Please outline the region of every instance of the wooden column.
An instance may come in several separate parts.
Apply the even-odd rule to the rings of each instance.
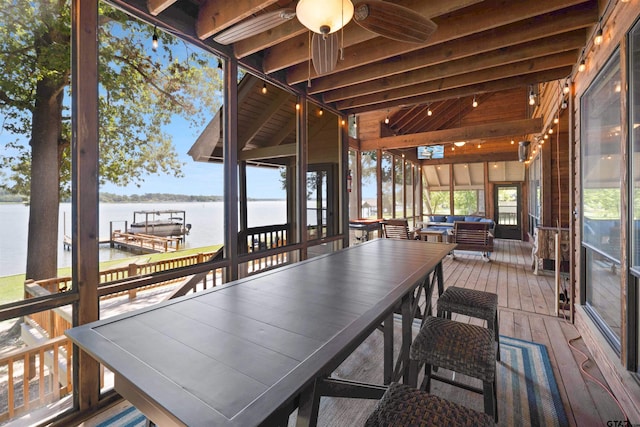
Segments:
[[[307,103],[304,98],[299,97],[297,102],[299,107],[296,108],[297,114],[297,142],[296,165],[296,194],[297,220],[298,226],[294,233],[298,233],[297,241],[303,244],[303,248],[300,254],[302,260],[307,259],[307,251],[308,231],[306,226],[307,222],[307,212],[306,205],[307,195],[306,191],[307,186],[306,182],[307,174],[307,158],[308,136]]]
[[[376,173],[377,177],[376,182],[377,190],[376,188],[377,198],[377,206],[378,218],[382,218],[383,212],[383,207],[382,184],[382,157],[383,153],[381,149],[377,149],[376,152],[377,159],[376,164]]]
[[[72,70],[71,74],[72,94],[72,275],[73,291],[78,293],[79,298],[73,309],[73,325],[77,326],[98,320],[99,316],[98,294],[97,289],[99,281],[98,232],[98,45],[98,0],[72,0],[72,45],[71,52]],[[87,354],[74,346],[74,403],[83,411],[97,406],[99,398],[99,363]]]
[[[224,138],[224,200],[224,224],[225,234],[224,249],[225,255],[230,261],[229,280],[236,280],[238,276],[238,208],[237,204],[238,198],[238,155],[237,151],[238,125],[238,96],[237,73],[238,69],[236,60],[228,59],[224,61],[224,74],[223,78],[224,84],[224,128],[223,132]]]

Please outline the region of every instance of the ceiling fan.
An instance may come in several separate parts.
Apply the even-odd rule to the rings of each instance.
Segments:
[[[356,1],[355,5],[349,0],[300,0],[295,9],[287,8],[269,12],[252,17],[216,35],[213,41],[227,45],[264,32],[295,18],[313,33],[311,44],[311,59],[317,74],[321,75],[333,71],[336,67],[340,45],[337,31],[352,20],[362,27],[378,35],[398,41],[414,43],[423,43],[437,30],[437,25],[431,20],[409,8],[390,2],[378,0],[368,0]]]

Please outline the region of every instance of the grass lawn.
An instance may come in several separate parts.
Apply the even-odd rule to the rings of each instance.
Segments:
[[[176,253],[169,253],[149,254],[133,256],[129,258],[107,261],[100,263],[100,270],[102,271],[119,266],[126,265],[141,260],[149,262],[153,262],[205,252],[212,252],[217,250],[223,245],[212,245],[212,246],[193,248],[182,250]],[[24,295],[23,285],[25,278],[24,274],[0,277],[0,304],[3,304],[23,299]],[[66,267],[58,270],[58,277],[71,276],[71,267]]]

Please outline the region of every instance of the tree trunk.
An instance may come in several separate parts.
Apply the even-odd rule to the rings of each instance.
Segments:
[[[58,146],[61,136],[62,108],[63,92],[60,88],[59,82],[45,78],[37,83],[35,98],[36,102],[32,118],[31,159],[30,201],[29,217],[26,279],[40,280],[57,276],[57,262],[58,244],[62,244],[58,239],[59,205],[59,157]]]

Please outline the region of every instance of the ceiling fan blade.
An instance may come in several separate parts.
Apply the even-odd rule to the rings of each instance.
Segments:
[[[336,67],[338,59],[339,49],[339,38],[337,33],[335,33],[324,35],[313,33],[311,44],[312,61],[315,70],[318,75],[322,75],[333,71]]]
[[[355,4],[354,21],[360,26],[381,36],[404,42],[419,43],[423,43],[437,30],[437,25],[431,20],[411,9],[393,3],[377,0],[367,0]]]
[[[266,13],[253,17],[241,22],[218,34],[213,38],[215,42],[225,45],[231,44],[235,42],[258,34],[280,25],[289,20],[295,17],[295,10],[291,8],[287,8]]]

